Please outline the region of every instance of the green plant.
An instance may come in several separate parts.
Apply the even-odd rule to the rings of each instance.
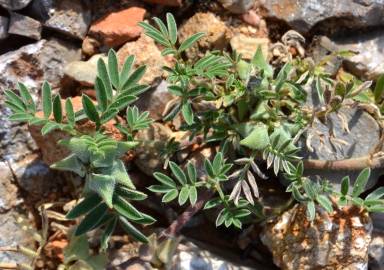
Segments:
[[[117,58],[115,53],[112,49],[108,55],[108,67],[102,59],[97,62],[98,72],[95,84],[97,103],[93,102],[86,94],[82,96],[82,109],[75,112],[70,98],[65,101],[65,117],[64,115],[60,95],[53,96],[51,88],[46,81],[42,87],[42,104],[43,116],[39,117],[36,113],[36,105],[24,84],[18,84],[19,96],[10,90],[6,91],[6,104],[12,109],[13,115],[9,118],[14,121],[26,121],[31,125],[42,125],[41,131],[43,135],[58,129],[66,132],[70,135],[69,139],[62,140],[60,143],[70,150],[71,154],[67,157],[55,163],[50,167],[60,170],[73,172],[84,179],[83,199],[67,214],[67,219],[75,219],[81,216],[85,216],[74,232],[76,237],[95,229],[102,228],[101,249],[105,250],[108,246],[108,241],[118,223],[133,237],[140,241],[147,242],[146,237],[131,223],[142,224],[151,224],[156,220],[135,208],[131,202],[145,200],[147,195],[137,190],[131,180],[123,162],[120,158],[128,151],[134,148],[139,143],[133,139],[136,131],[147,127],[151,122],[146,111],[140,114],[137,107],[127,106],[138,99],[138,95],[148,89],[148,86],[139,84],[139,80],[143,77],[145,70],[145,65],[133,70],[134,56],[128,56],[120,72],[117,65]],[[115,118],[116,126],[127,136],[127,141],[118,141],[108,136],[104,124]],[[77,126],[83,121],[92,121],[96,128],[84,135]],[[120,124],[118,113],[126,108],[126,124]]]

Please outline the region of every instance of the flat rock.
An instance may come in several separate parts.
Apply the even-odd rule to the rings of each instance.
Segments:
[[[168,84],[164,79],[159,85],[154,86],[150,89],[141,95],[139,99],[134,103],[139,109],[141,111],[149,111],[149,115],[153,120],[157,121],[162,119],[162,114],[164,110],[166,105],[173,97],[169,92],[167,88]]]
[[[9,10],[18,10],[23,8],[27,6],[32,0],[0,0],[0,5],[5,8]]]
[[[144,76],[140,81],[140,83],[147,84],[151,85],[156,79],[160,79],[163,75],[163,66],[168,65],[168,64],[162,55],[160,51],[153,40],[145,35],[141,35],[139,39],[132,42],[128,42],[118,50],[117,54],[118,58],[118,62],[121,67],[128,56],[133,55],[135,56],[135,60],[134,67],[137,68],[138,66],[145,65],[147,66],[146,72]]]
[[[54,89],[58,87],[63,76],[63,66],[69,62],[80,58],[80,53],[79,49],[66,42],[53,39],[51,40],[42,40],[34,44],[28,45],[23,47],[18,50],[7,53],[0,56],[0,139],[0,156],[12,162],[20,160],[33,151],[37,149],[36,145],[33,141],[25,125],[18,123],[8,121],[11,112],[4,104],[3,89],[14,89],[17,82],[23,82],[30,90],[30,92],[35,101],[39,101],[39,95],[40,88],[44,80],[50,82]]]
[[[235,14],[241,14],[245,13],[250,9],[252,8],[255,2],[254,0],[219,0],[219,1],[223,6],[226,9]]]
[[[275,264],[283,269],[289,270],[298,269],[323,269],[327,270],[340,269],[368,269],[368,250],[371,239],[372,227],[371,220],[367,212],[360,209],[348,207],[328,214],[324,209],[317,207],[315,221],[309,222],[306,217],[306,206],[298,204],[281,215],[266,222],[264,229],[261,235],[261,240],[269,249],[273,255],[273,259]]]
[[[8,32],[10,34],[14,34],[27,37],[32,39],[39,40],[41,39],[42,24],[38,21],[32,18],[16,13],[12,12],[11,14]]]
[[[89,35],[95,38],[105,45],[109,47],[115,47],[120,45],[128,41],[138,38],[140,35],[142,30],[138,23],[142,21],[147,11],[143,8],[137,7],[131,7],[126,9],[110,13],[102,18],[93,23],[89,31]]]
[[[198,12],[186,21],[179,29],[179,36],[180,42],[182,42],[192,35],[199,32],[204,32],[205,36],[195,43],[196,44],[186,51],[187,56],[192,59],[196,59],[204,55],[205,51],[216,49],[221,50],[225,48],[228,44],[229,40],[228,32],[228,28],[225,23],[219,17],[214,14],[210,12],[204,13]]]
[[[7,211],[18,204],[17,197],[17,187],[14,183],[13,175],[12,172],[7,163],[6,163],[2,161],[0,163],[0,213],[6,212]]]
[[[74,61],[70,63],[67,64],[64,68],[64,72],[66,76],[78,82],[83,85],[88,86],[93,86],[97,75],[97,63],[100,58],[103,58],[106,63],[107,63],[107,59],[104,54],[99,54],[92,56],[89,60],[85,61]]]
[[[63,33],[75,38],[82,39],[86,36],[87,31],[91,21],[91,12],[81,1],[63,0],[54,0],[51,5],[49,9],[49,19],[45,22],[45,26],[52,29]]]
[[[301,0],[261,0],[259,4],[265,9],[267,17],[275,18],[286,22],[294,29],[303,33],[307,33],[315,26],[320,28],[324,25],[328,24],[333,31],[341,27],[354,28],[362,28],[376,26],[380,26],[384,24],[384,16],[382,16],[384,9],[383,0],[341,0],[337,1],[329,0],[323,1]]]
[[[235,50],[239,53],[241,53],[244,59],[252,59],[259,46],[262,50],[264,56],[268,56],[269,47],[270,40],[267,38],[263,38],[253,37],[242,34],[236,34],[235,36],[231,38],[230,43],[231,46],[233,50]]]

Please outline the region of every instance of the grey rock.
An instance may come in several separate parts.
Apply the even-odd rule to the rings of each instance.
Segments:
[[[14,181],[12,172],[9,167],[5,162],[0,162],[0,213],[3,213],[9,210],[18,204],[17,199],[17,188],[15,184],[12,182]]]
[[[219,0],[219,1],[223,6],[225,8],[231,12],[235,14],[241,14],[245,13],[250,9],[252,8],[255,2],[254,0]]]
[[[23,47],[18,50],[7,53],[0,56],[0,95],[0,156],[4,159],[14,162],[21,160],[27,155],[37,149],[36,145],[32,139],[25,125],[8,121],[11,112],[4,104],[3,89],[14,89],[17,82],[22,82],[29,88],[35,101],[39,100],[39,90],[44,80],[46,80],[51,83],[54,89],[58,87],[63,76],[63,66],[69,62],[80,59],[80,50],[69,43],[53,39],[51,40],[42,40],[34,44],[28,45]]]
[[[384,2],[381,0],[341,0],[337,1],[331,0],[322,1],[302,0],[260,0],[261,4],[267,13],[267,17],[270,17],[285,21],[294,29],[303,33],[309,32],[315,26],[319,26],[328,24],[332,30],[339,29],[340,27],[357,28],[361,28],[373,26],[380,26],[384,24]]]
[[[45,22],[45,26],[52,29],[63,33],[75,38],[82,39],[84,38],[87,32],[89,26],[91,22],[91,11],[84,5],[82,1],[62,0],[54,0],[52,5],[49,9],[49,19]]]
[[[64,68],[64,72],[66,76],[75,81],[78,82],[83,85],[88,86],[93,86],[97,75],[97,63],[100,58],[103,58],[106,63],[107,63],[107,58],[102,54],[99,54],[92,56],[89,60],[85,61],[75,61],[67,64]]]
[[[0,0],[0,5],[5,8],[9,10],[18,10],[23,8],[27,6],[32,0]]]
[[[373,80],[377,79],[380,75],[384,73],[384,31],[383,30],[379,31],[375,31],[359,34],[345,38],[338,38],[334,40],[337,50],[350,50],[357,53],[356,55],[349,58],[345,60],[345,67],[352,73],[357,76],[361,77],[365,79]]]
[[[26,8],[26,12],[32,17],[42,21],[45,21],[49,19],[50,15],[49,15],[52,8],[55,0],[35,0]]]
[[[162,119],[162,114],[164,110],[166,105],[173,97],[168,91],[167,86],[168,88],[168,83],[163,79],[157,86],[153,87],[149,90],[140,96],[139,100],[134,103],[141,111],[149,111],[150,117],[156,121]]]
[[[42,24],[38,21],[26,16],[16,13],[12,12],[11,15],[8,32],[10,34],[14,34],[27,37],[32,39],[39,40],[41,39]]]
[[[9,19],[6,17],[0,16],[0,40],[6,39],[8,36]]]
[[[374,230],[372,234],[372,239],[369,248],[369,269],[374,270],[383,270],[384,268],[384,231],[382,230],[383,231]]]

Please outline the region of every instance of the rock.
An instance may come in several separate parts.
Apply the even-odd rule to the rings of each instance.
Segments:
[[[0,40],[6,39],[8,36],[9,19],[6,17],[0,16]]]
[[[144,0],[145,2],[157,4],[168,6],[174,6],[179,7],[183,5],[183,0]]]
[[[147,66],[146,72],[144,76],[139,83],[151,85],[155,79],[162,77],[163,73],[163,66],[168,65],[160,51],[155,44],[154,40],[143,34],[138,40],[133,42],[129,42],[119,49],[117,53],[119,65],[122,66],[128,56],[133,55],[135,56],[135,60],[134,67],[137,68],[138,66],[145,65]]]
[[[9,210],[13,207],[17,205],[19,203],[17,200],[17,186],[13,183],[14,181],[12,172],[9,167],[7,163],[6,163],[2,161],[0,163],[0,213],[3,213]]]
[[[312,126],[307,131],[305,137],[300,143],[302,151],[300,155],[305,159],[327,160],[328,161],[348,159],[366,156],[374,153],[376,148],[380,141],[381,129],[376,120],[367,112],[362,109],[355,108],[343,107],[338,113],[334,112],[328,114],[327,124],[322,122],[316,118]],[[323,179],[328,179],[339,190],[342,177],[349,175],[351,179],[351,184],[353,184],[360,170],[332,170],[326,169],[322,170],[310,169],[306,169],[305,174],[311,177],[318,174]],[[380,175],[380,169],[372,170],[366,189],[371,188],[377,182]],[[350,131],[348,132],[345,128],[346,124]]]
[[[306,217],[306,207],[303,205],[296,205],[291,209],[274,219],[269,220],[266,224],[261,236],[261,240],[269,249],[272,253],[275,264],[283,269],[325,269],[368,269],[368,250],[371,239],[372,224],[368,213],[352,206],[328,214],[324,209],[317,207],[317,213],[314,222],[309,222]]]
[[[49,7],[49,19],[45,22],[45,26],[49,28],[63,33],[75,38],[83,39],[87,33],[88,27],[91,21],[91,13],[89,9],[80,1],[64,0],[54,0],[50,3],[52,7]]]
[[[352,1],[348,0],[332,1],[323,1],[321,2],[309,0],[262,0],[261,3],[262,8],[265,9],[267,17],[273,18],[287,22],[292,28],[303,33],[308,33],[315,25],[319,29],[323,29],[327,26],[334,31],[343,27],[355,29],[376,26],[380,26],[384,24],[384,18],[382,15],[384,11],[384,6],[382,0],[358,0]]]
[[[173,95],[169,93],[167,88],[168,84],[164,79],[161,83],[142,94],[139,99],[134,103],[139,109],[141,111],[149,111],[149,115],[153,120],[157,121],[162,119],[162,114],[164,110],[166,105],[173,97]]]
[[[141,171],[147,175],[152,176],[155,171],[159,171],[163,169],[165,158],[161,156],[161,152],[169,140],[174,137],[171,129],[159,123],[154,122],[148,129],[140,130],[136,135],[136,139],[141,142],[139,146],[135,149],[135,157],[134,162]]]
[[[142,30],[138,23],[142,21],[147,11],[143,8],[137,7],[131,7],[120,11],[113,12],[93,23],[89,31],[89,35],[93,37],[99,41],[103,44],[109,47],[115,47],[120,45],[128,41],[138,38],[140,35]]]
[[[27,37],[32,39],[39,40],[41,39],[41,36],[42,26],[40,22],[29,17],[16,13],[12,12],[11,14],[8,32],[10,34],[14,34]]]
[[[237,51],[237,52],[242,54],[243,58],[248,59],[252,59],[252,58],[260,45],[261,48],[264,56],[268,56],[269,46],[270,40],[267,38],[260,38],[247,36],[243,34],[238,34],[231,38],[230,43],[232,49]]]
[[[179,32],[179,36],[180,42],[182,42],[192,35],[198,32],[204,32],[206,35],[202,38],[191,48],[186,51],[188,58],[192,59],[196,59],[204,55],[205,51],[216,49],[221,50],[225,48],[228,44],[229,39],[228,34],[228,28],[225,23],[218,17],[211,12],[205,13],[198,12],[190,18],[180,27]]]
[[[343,38],[338,38],[333,40],[336,46],[336,50],[350,50],[357,53],[356,55],[349,58],[344,61],[346,69],[358,77],[363,78],[369,80],[376,80],[380,75],[384,73],[384,53],[382,48],[384,47],[384,31],[379,31],[367,32],[360,34]]]
[[[245,13],[250,9],[253,7],[255,1],[253,0],[219,0],[219,1],[223,6],[226,9],[235,14],[241,14]]]
[[[372,239],[369,248],[369,269],[374,270],[383,270],[384,268],[384,232],[382,231],[378,231],[374,230],[372,234]]]
[[[4,54],[0,56],[0,89],[11,89],[15,88],[17,82],[23,82],[29,89],[35,101],[39,101],[39,90],[44,80],[46,80],[52,84],[53,88],[57,88],[63,75],[63,66],[68,62],[80,58],[80,51],[72,45],[66,42],[54,39],[50,40],[42,40],[34,44],[25,46],[15,51]],[[27,131],[26,126],[18,123],[8,121],[11,112],[4,104],[4,99],[3,92],[0,90],[0,156],[4,159],[8,160],[12,162],[21,160],[28,154],[38,149]]]
[[[87,36],[83,41],[82,46],[82,50],[83,54],[88,56],[92,56],[98,52],[99,52],[99,48],[101,45],[99,41],[91,37]]]
[[[5,8],[9,10],[18,10],[23,8],[27,6],[32,0],[0,0],[0,5]]]
[[[97,75],[97,63],[100,58],[104,59],[104,60],[107,64],[107,57],[104,57],[106,56],[102,54],[99,54],[92,56],[89,60],[85,61],[75,61],[68,64],[64,67],[64,74],[71,79],[78,82],[83,85],[88,86],[93,86]]]

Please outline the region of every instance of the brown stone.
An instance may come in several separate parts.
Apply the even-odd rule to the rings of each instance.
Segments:
[[[126,43],[117,53],[119,64],[121,66],[123,65],[127,57],[131,55],[135,55],[135,60],[134,67],[137,68],[138,66],[145,65],[147,66],[146,72],[144,76],[140,81],[140,83],[148,84],[152,84],[155,79],[162,77],[163,73],[163,66],[167,65],[167,63],[153,40],[145,35],[142,35],[137,41],[131,42]]]
[[[301,269],[305,270],[314,269],[323,269],[327,270],[340,269],[367,269],[368,257],[368,248],[371,240],[372,224],[368,213],[356,207],[346,207],[342,209],[338,209],[330,214],[320,207],[316,207],[316,216],[314,221],[310,222],[306,216],[306,206],[302,204],[298,204],[278,217],[270,220],[266,224],[261,237],[262,241],[269,249],[272,253],[275,264],[284,269]]]
[[[16,13],[11,12],[11,15],[8,32],[10,34],[14,34],[27,37],[32,39],[39,40],[41,39],[41,36],[42,26],[40,22],[29,17]]]
[[[86,56],[91,56],[97,53],[99,50],[100,45],[101,45],[99,41],[91,37],[87,36],[83,41],[82,46],[82,50],[83,54],[88,55]]]
[[[142,8],[138,7],[131,7],[126,9],[116,12],[111,13],[95,22],[91,27],[89,31],[89,35],[93,36],[105,45],[112,47],[118,46],[126,42],[134,39],[140,36],[142,29],[137,24],[143,20],[146,12],[146,10]]]

